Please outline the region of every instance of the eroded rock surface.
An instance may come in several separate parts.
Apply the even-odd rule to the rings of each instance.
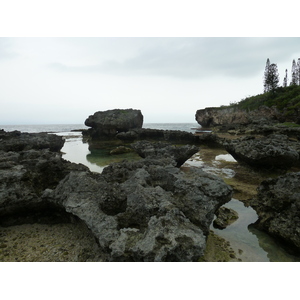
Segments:
[[[224,142],[225,149],[238,161],[247,163],[248,165],[269,168],[275,168],[288,169],[293,166],[299,164],[299,143],[295,141],[291,141],[287,136],[283,135],[274,135],[276,134],[261,138],[257,138],[250,136]]]
[[[132,129],[137,128],[141,128],[143,124],[143,116],[140,110],[130,109],[113,109],[115,110],[100,111],[96,112],[88,117],[85,121],[86,126],[92,127],[88,132],[92,138],[97,139],[115,138],[116,134],[122,132],[126,132]]]
[[[247,125],[253,123],[262,122],[266,123],[267,122],[276,120],[279,121],[283,121],[283,115],[279,112],[277,108],[273,107],[261,106],[260,108],[252,111],[241,109],[234,107],[210,107],[203,109],[197,110],[195,117],[196,121],[203,127],[209,127],[223,125],[236,124],[240,124]]]
[[[193,155],[199,151],[199,147],[192,145],[188,145],[178,146],[163,142],[152,143],[147,141],[141,141],[134,143],[131,147],[143,158],[149,157],[152,158],[166,158],[170,157],[176,161],[176,166],[179,167],[187,160]]]
[[[219,207],[231,199],[232,189],[220,179],[201,170],[192,168],[185,172],[176,167],[178,163],[172,155],[149,156],[142,160],[112,164],[104,169],[102,174],[92,173],[83,165],[71,163],[62,159],[61,154],[47,149],[38,150],[34,148],[0,152],[0,207],[1,225],[13,225],[31,222],[38,222],[42,219],[56,217],[60,220],[73,216],[84,222],[99,243],[102,258],[107,261],[196,261],[203,255],[206,244],[206,237],[215,212]],[[30,135],[35,139],[35,133]],[[171,146],[170,151],[174,150]]]
[[[102,249],[106,252],[108,261],[196,261],[203,253],[206,243],[206,237],[215,212],[220,206],[230,200],[232,190],[220,179],[216,177],[195,169],[185,173],[174,166],[177,162],[147,159],[143,161],[115,163],[105,168],[102,174],[96,176],[88,172],[72,172],[53,190],[46,190],[43,198],[63,207],[69,212],[75,215],[85,222],[97,238]]]
[[[291,246],[296,250],[299,255],[300,251],[300,172],[295,173],[289,173],[274,179],[269,179],[262,182],[258,189],[257,197],[251,200],[250,204],[256,211],[259,217],[258,221],[256,223],[257,227],[266,231],[280,240],[284,241],[287,245]]]

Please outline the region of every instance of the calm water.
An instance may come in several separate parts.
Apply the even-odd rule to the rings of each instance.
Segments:
[[[243,261],[261,262],[274,261],[290,262],[288,261],[299,261],[299,258],[290,255],[275,242],[275,240],[268,235],[254,228],[251,224],[257,220],[257,213],[250,207],[245,207],[243,203],[237,199],[233,199],[228,203],[224,205],[237,211],[239,216],[238,220],[223,230],[215,229],[211,224],[211,229],[217,234],[229,241],[237,256]],[[61,136],[65,139],[65,144],[61,151],[63,152],[63,158],[72,162],[84,164],[89,167],[91,171],[98,172],[102,172],[104,167],[113,162],[121,161],[125,158],[130,159],[141,159],[135,154],[131,153],[123,155],[110,155],[109,152],[112,148],[100,149],[90,151],[88,143],[83,143],[81,133],[79,132],[72,132],[70,130],[87,129],[86,125],[76,124],[69,124],[67,125],[48,125],[0,126],[0,128],[9,131],[18,130],[22,132],[51,132]],[[210,173],[218,174],[226,172],[226,176],[231,177],[235,175],[232,169],[218,169],[218,160],[225,160],[234,161],[232,157],[228,154],[222,154],[215,157],[215,168],[205,166],[201,160],[188,161],[189,164],[195,167],[200,167]],[[190,132],[194,132],[194,128],[199,128],[199,125],[194,123],[172,124],[173,123],[153,124],[144,124],[144,128],[171,130],[182,130]]]

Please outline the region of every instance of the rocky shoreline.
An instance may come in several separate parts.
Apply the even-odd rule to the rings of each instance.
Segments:
[[[204,151],[206,147],[219,147],[228,151],[242,164],[246,165],[256,173],[259,168],[263,172],[282,175],[279,179],[260,181],[251,186],[248,195],[244,200],[255,208],[260,218],[255,226],[274,236],[298,254],[300,247],[299,223],[297,218],[300,209],[298,193],[299,173],[289,173],[293,168],[299,166],[299,143],[297,138],[285,135],[276,135],[240,137],[236,131],[230,138],[217,132],[194,135],[186,132],[142,129],[142,114],[136,110],[120,111],[109,111],[106,119],[105,114],[95,114],[100,117],[101,122],[90,116],[87,120],[94,127],[83,134],[93,148],[98,141],[123,145],[117,150],[130,149],[139,154],[142,159],[137,161],[126,161],[112,164],[105,168],[101,174],[94,173],[84,166],[63,160],[60,151],[64,143],[63,138],[53,135],[0,131],[0,227],[0,260],[5,261],[14,260],[19,255],[13,250],[18,248],[14,241],[21,239],[20,235],[10,233],[12,239],[8,239],[8,232],[14,228],[18,233],[21,224],[33,224],[32,230],[44,231],[33,226],[50,226],[59,235],[53,239],[59,240],[71,228],[77,228],[76,233],[87,232],[86,238],[81,234],[80,242],[87,247],[69,242],[70,249],[65,245],[52,253],[43,251],[44,257],[37,255],[35,259],[43,261],[164,261],[238,261],[228,243],[210,233],[210,226],[222,205],[229,201],[241,188],[229,178],[221,178],[205,172],[200,168],[186,168],[181,166],[196,153]],[[226,253],[220,259],[219,254],[211,255],[215,250],[208,251],[208,240],[211,249],[218,249],[218,253]],[[281,203],[281,195],[291,195]],[[21,256],[17,260],[27,261],[28,257]],[[30,251],[37,251],[37,247],[31,245]],[[253,187],[258,187],[258,195],[253,191]],[[43,241],[44,235],[37,238]],[[223,215],[223,222],[228,217]],[[119,115],[123,121],[118,122]],[[286,229],[288,223],[289,235]]]

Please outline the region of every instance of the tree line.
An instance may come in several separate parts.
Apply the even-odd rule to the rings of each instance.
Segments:
[[[278,71],[277,64],[273,63],[271,64],[269,59],[268,57],[266,64],[264,75],[264,93],[268,92],[272,92],[276,90],[279,86],[279,76]],[[291,76],[291,80],[289,84],[290,86],[295,85],[300,85],[300,58],[298,58],[297,64],[294,59],[292,62]],[[285,73],[285,77],[284,77],[282,86],[287,88],[288,84],[288,71],[286,68]]]

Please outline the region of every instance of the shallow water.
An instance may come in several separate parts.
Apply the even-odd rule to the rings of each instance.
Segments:
[[[225,229],[221,230],[214,228],[211,224],[211,229],[218,235],[229,241],[239,260],[247,262],[267,262],[271,261],[284,262],[300,261],[300,257],[295,257],[289,254],[280,246],[276,243],[274,239],[267,234],[256,229],[252,225],[257,219],[257,213],[250,207],[246,207],[243,202],[237,199],[233,199],[224,206],[235,210],[239,216],[238,220],[231,224]],[[66,138],[64,147],[62,148],[63,158],[76,163],[81,163],[89,167],[91,171],[98,172],[102,172],[103,168],[112,162],[116,162],[125,159],[138,159],[137,154],[130,153],[119,155],[110,155],[109,152],[112,148],[105,148],[90,151],[88,143],[83,143],[81,136],[76,133],[69,134],[65,132],[60,134]],[[201,168],[207,172],[221,177],[231,179],[236,177],[237,173],[236,168],[238,164],[231,155],[222,149],[206,149],[206,151],[201,151],[196,154],[184,164],[184,166]]]

